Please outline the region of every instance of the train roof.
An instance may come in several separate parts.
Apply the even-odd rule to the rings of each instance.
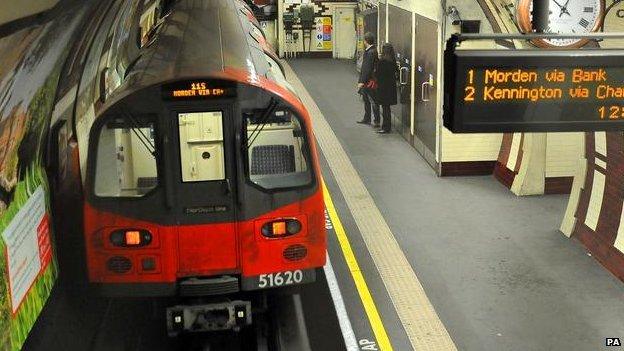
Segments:
[[[110,99],[115,100],[143,88],[175,80],[199,78],[223,77],[227,69],[245,72],[250,76],[265,75],[269,68],[264,55],[264,50],[251,32],[249,18],[240,11],[234,0],[178,0],[173,6],[171,13],[165,17],[153,40],[142,49],[136,64],[130,67],[124,82]]]

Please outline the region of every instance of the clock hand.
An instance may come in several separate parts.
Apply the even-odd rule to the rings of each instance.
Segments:
[[[570,0],[567,0],[566,2],[561,9],[560,18],[564,12],[566,14],[570,16],[571,16],[571,15],[568,10],[567,8],[568,4],[569,6]]]
[[[571,17],[571,15],[567,9],[566,7],[563,7],[560,12],[560,13],[559,17],[561,18],[563,14],[566,14]]]
[[[563,14],[567,12],[566,6],[567,4],[566,2],[566,5],[561,5],[557,0],[553,0],[554,3],[560,8],[560,12],[559,17],[562,17]],[[569,3],[569,0],[568,1]]]
[[[559,3],[557,0],[553,0],[554,3],[558,6],[559,6],[560,9],[564,8],[564,6],[560,4]]]

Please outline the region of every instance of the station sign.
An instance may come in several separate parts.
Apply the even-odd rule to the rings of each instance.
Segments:
[[[624,50],[586,49],[584,50],[453,50],[445,54],[444,126],[453,132],[554,132],[577,131],[624,131]]]

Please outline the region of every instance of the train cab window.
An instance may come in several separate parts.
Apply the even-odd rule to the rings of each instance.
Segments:
[[[222,118],[222,112],[218,111],[208,112],[182,113],[178,115],[180,157],[183,182],[212,181],[225,179],[225,163]]]
[[[126,118],[115,118],[103,125],[99,134],[95,176],[95,195],[101,197],[140,197],[144,196],[158,185],[156,154],[155,149],[155,124],[153,119],[147,118],[140,119],[132,117]]]
[[[255,184],[262,188],[270,190],[284,188],[293,188],[307,186],[312,182],[312,176],[310,166],[309,148],[306,142],[305,132],[299,119],[295,114],[288,110],[277,110],[268,117],[263,119],[263,116],[247,116],[246,120],[247,142],[247,171],[249,179]]]

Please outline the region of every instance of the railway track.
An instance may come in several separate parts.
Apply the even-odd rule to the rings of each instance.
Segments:
[[[253,324],[238,331],[232,331],[186,334],[171,338],[167,336],[165,308],[176,302],[168,299],[106,299],[89,294],[83,287],[59,285],[24,347],[23,351],[57,351],[78,350],[101,351],[117,350],[122,351],[168,351],[173,350],[196,351],[241,351],[328,350],[344,350],[344,345],[335,316],[335,311],[322,273],[317,276],[320,281],[301,287],[301,293],[294,292],[290,294],[267,291],[265,305],[255,304],[252,313]]]

